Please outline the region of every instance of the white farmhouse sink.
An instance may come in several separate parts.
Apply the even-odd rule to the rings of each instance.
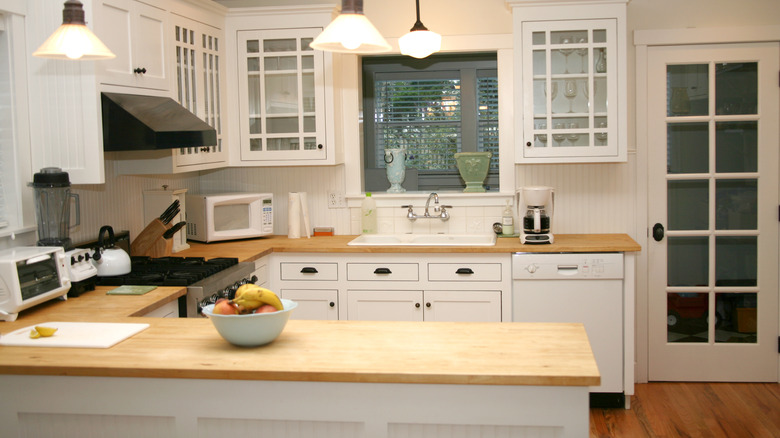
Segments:
[[[359,236],[348,243],[348,245],[357,246],[491,246],[495,245],[496,239],[496,235],[492,233],[488,234],[369,234]]]

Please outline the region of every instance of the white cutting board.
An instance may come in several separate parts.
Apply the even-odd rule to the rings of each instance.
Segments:
[[[19,329],[9,333],[0,335],[0,345],[13,346],[67,347],[84,348],[108,348],[148,328],[150,324],[138,323],[101,323],[79,322],[46,322]],[[50,337],[30,338],[30,332],[36,325],[55,328],[59,329]]]

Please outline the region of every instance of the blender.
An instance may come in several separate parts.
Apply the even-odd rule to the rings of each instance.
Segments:
[[[553,187],[543,186],[529,186],[521,188],[518,192],[518,196],[522,197],[518,201],[518,207],[526,211],[518,211],[518,215],[522,218],[522,231],[520,235],[521,244],[530,244],[553,243],[554,239],[551,229],[554,199]]]
[[[76,215],[76,222],[74,226],[79,225],[80,219],[79,199],[77,194],[71,193],[68,173],[56,167],[47,167],[34,174],[33,182],[27,185],[33,187],[38,233],[38,246],[55,246],[62,247],[67,251],[72,249],[72,242],[69,236],[70,227],[70,199],[75,197]]]

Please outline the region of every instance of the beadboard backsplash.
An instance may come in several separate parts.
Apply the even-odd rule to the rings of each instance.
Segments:
[[[111,161],[106,161],[106,185],[75,185],[72,190],[81,197],[81,224],[70,233],[73,241],[78,242],[95,239],[101,225],[111,225],[115,231],[129,230],[133,239],[144,228],[143,190],[160,190],[164,184],[171,189],[186,188],[190,193],[227,191],[272,192],[275,200],[274,234],[287,235],[287,193],[292,192],[307,192],[312,226],[330,226],[339,234],[360,234],[360,200],[352,198],[349,208],[328,208],[328,192],[346,193],[344,166],[257,168],[233,168],[176,175],[134,176],[114,174]],[[635,194],[635,155],[630,154],[628,163],[608,164],[561,164],[516,166],[516,186],[533,185],[548,185],[555,188],[554,233],[634,233],[636,205]],[[449,232],[453,233],[490,232],[493,223],[499,221],[508,196],[470,197],[451,210],[452,218],[448,221],[433,220],[410,222],[400,205],[412,203],[419,214],[424,208],[424,194],[410,194],[408,199],[397,196],[381,203],[378,212],[380,232]],[[452,203],[464,194],[442,192],[443,203]]]

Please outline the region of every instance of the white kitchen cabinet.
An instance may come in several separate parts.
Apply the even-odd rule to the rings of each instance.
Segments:
[[[350,320],[432,321],[485,322],[501,322],[501,291],[429,291],[407,290],[347,290],[347,315]]]
[[[296,311],[300,318],[366,320],[439,321],[511,321],[511,267],[509,254],[316,254],[273,253],[270,262],[270,289],[280,292],[283,297],[304,301],[301,312]]]
[[[292,312],[290,318],[295,319],[334,320],[339,320],[338,290],[295,289],[279,289],[281,298],[289,299],[298,303],[298,307]]]
[[[197,8],[187,3],[173,2],[167,4],[171,9],[165,30],[169,44],[167,64],[172,80],[170,96],[217,131],[217,145],[191,147],[152,151],[115,153],[114,166],[118,174],[164,174],[197,171],[225,167],[229,159],[225,133],[226,105],[225,91],[226,87],[225,40],[225,11],[217,5],[200,2]]]
[[[224,88],[224,58],[222,54],[224,42],[224,29],[174,15],[172,21],[170,30],[173,37],[173,54],[172,58],[175,62],[175,99],[186,108],[213,127],[217,135],[217,145],[174,149],[175,170],[182,171],[202,170],[226,165],[228,157],[227,149],[224,141],[223,120],[225,112],[223,98]]]
[[[269,256],[264,256],[254,261],[255,269],[252,273],[251,277],[257,277],[254,281],[256,285],[268,288],[269,282],[269,267],[268,269],[269,261]]]
[[[145,317],[172,318],[179,318],[179,312],[178,301],[174,300],[141,316]]]
[[[117,57],[95,63],[100,84],[169,91],[171,86],[168,70],[168,55],[166,51],[170,40],[167,30],[167,11],[160,7],[134,0],[101,0],[97,6],[94,22],[96,34]]]
[[[327,140],[325,82],[326,55],[322,52],[313,50],[309,45],[320,32],[320,28],[305,29],[276,29],[240,31],[237,38],[239,84],[241,161],[259,164],[328,164],[331,146]]]
[[[523,66],[515,76],[516,92],[514,106],[522,116],[516,119],[516,162],[521,163],[618,162],[627,160],[627,126],[626,37],[625,0],[594,2],[584,0],[564,1],[552,0],[541,6],[536,2],[521,0],[507,0],[513,11],[515,54],[515,65]]]

